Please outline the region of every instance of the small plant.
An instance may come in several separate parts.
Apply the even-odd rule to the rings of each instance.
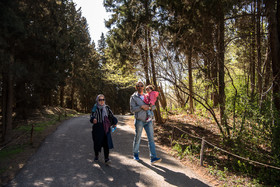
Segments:
[[[210,174],[215,176],[216,174],[217,166],[213,167],[214,166],[208,166],[208,169]]]
[[[182,152],[182,147],[179,143],[175,142],[177,143],[173,146],[173,150],[176,150],[180,155]]]
[[[225,167],[224,166],[224,171],[221,170],[217,170],[217,175],[219,178],[219,180],[225,181],[227,177],[227,173],[228,169]]]

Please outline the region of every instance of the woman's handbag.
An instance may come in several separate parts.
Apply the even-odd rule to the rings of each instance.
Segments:
[[[111,125],[111,123],[108,117],[106,115],[104,118],[103,124],[105,133],[107,134]]]

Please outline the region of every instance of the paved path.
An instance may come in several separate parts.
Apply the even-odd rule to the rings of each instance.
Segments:
[[[48,136],[37,152],[33,155],[8,186],[43,186],[66,187],[75,186],[79,187],[88,186],[115,186],[119,187],[148,186],[188,186],[192,187],[209,186],[199,178],[189,169],[182,165],[172,157],[163,152],[157,146],[157,154],[164,160],[153,167],[150,164],[146,137],[142,139],[140,147],[140,155],[141,161],[137,162],[132,159],[132,143],[134,134],[134,130],[124,123],[132,116],[118,116],[119,122],[117,130],[113,133],[114,149],[110,151],[110,157],[112,161],[110,165],[104,164],[103,153],[99,162],[93,162],[93,146],[91,136],[91,126],[88,115],[70,119],[62,123],[52,135]]]

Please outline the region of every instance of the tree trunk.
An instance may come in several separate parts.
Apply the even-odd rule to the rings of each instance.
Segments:
[[[146,85],[147,85],[151,84],[149,76],[149,63],[148,58],[149,60],[148,56],[149,58],[148,49],[148,42],[149,38],[147,28],[145,30],[145,46],[144,55],[145,53],[144,59],[145,57],[144,65],[144,69],[146,81]]]
[[[216,107],[217,107],[219,102],[218,95],[218,58],[219,57],[215,56],[211,65],[211,75],[212,85],[212,89],[211,98],[213,102],[213,106]],[[214,45],[218,46],[219,39],[218,38],[218,27],[215,31],[215,43]]]
[[[272,62],[271,57],[271,51],[270,46],[268,46],[266,54],[265,65],[264,79],[264,83],[263,88],[265,93],[268,90],[271,85],[272,74],[271,71],[272,73],[271,60]],[[268,42],[270,45],[270,40],[268,37]],[[264,99],[266,98],[262,98],[262,100]]]
[[[64,98],[65,88],[66,87],[62,86],[60,88],[60,106],[63,107],[64,107]]]
[[[280,54],[280,4],[280,0],[268,0],[264,3],[266,3],[266,11],[268,19],[269,25],[270,46],[271,50],[272,65],[273,83],[273,99],[274,105],[276,109],[274,116],[276,118],[274,128],[273,126],[272,133],[272,149],[276,156],[280,154],[280,135],[279,137],[280,131],[279,117],[280,107]]]
[[[204,18],[203,16],[203,24],[205,25],[203,28],[203,32],[205,36],[204,39],[206,43],[207,50],[203,58],[204,58],[205,65],[204,63],[205,69],[205,79],[207,80],[208,84],[205,85],[205,92],[206,92],[205,96],[205,100],[208,101],[210,98],[210,89],[211,87],[209,83],[212,82],[211,79],[211,67],[214,60],[215,53],[214,48],[214,37],[213,39],[214,28],[210,18],[205,16]]]
[[[14,103],[16,104],[15,106],[16,118],[20,118],[24,120],[27,124],[27,111],[28,109],[27,104],[27,100],[25,86],[25,81],[18,81],[14,84],[16,85],[14,89],[14,98],[16,102]]]
[[[188,68],[189,84],[189,105],[191,114],[195,113],[194,112],[193,99],[193,84],[192,69],[192,60],[191,62],[192,56],[192,46],[189,47],[188,56]]]
[[[251,48],[250,69],[250,74],[251,96],[251,100],[255,99],[254,98],[255,92],[255,56],[256,58],[255,49],[255,18],[255,5],[254,7],[255,1],[253,4],[252,2],[252,7],[251,7],[253,11],[252,14],[252,29],[251,44]]]
[[[162,86],[159,86],[158,88],[159,94],[160,92],[159,96],[159,100],[163,109],[166,110],[167,110],[167,103],[165,95],[163,91]]]
[[[150,84],[150,81],[148,71],[148,63],[146,54],[142,46],[143,45],[139,43],[138,45],[140,52],[141,57],[143,64],[144,72],[146,80],[146,84]]]
[[[72,83],[71,92],[70,96],[71,98],[71,109],[75,109],[74,103],[74,99],[75,87],[74,83]]]
[[[151,64],[152,71],[152,75],[153,83],[155,87],[156,90],[160,90],[158,88],[156,77],[156,73],[154,61],[153,52],[151,37],[151,32],[149,26],[148,28],[148,36],[149,48]],[[163,123],[161,115],[160,110],[159,102],[154,103],[156,104],[156,113],[155,118],[156,116],[156,121],[159,123]]]
[[[225,97],[226,99],[225,92],[225,85],[224,78],[225,74],[224,69],[224,55],[225,51],[224,38],[224,14],[222,10],[224,9],[220,8],[219,20],[218,24],[219,28],[218,33],[218,61],[219,79],[218,83],[219,91],[219,100],[220,114],[221,126],[222,126],[226,127],[227,135],[228,138],[230,135],[229,129],[227,124],[227,120],[225,112]]]
[[[3,127],[2,134],[2,138],[3,142],[5,142],[9,141],[12,137],[11,138],[12,124],[12,118],[13,98],[13,82],[11,70],[11,66],[14,62],[14,58],[11,54],[10,58],[10,62],[5,69],[5,72],[2,73],[3,77],[2,97],[2,129]]]
[[[261,37],[260,32],[261,34],[260,24],[261,24],[260,22],[261,8],[260,9],[261,1],[259,0],[257,0],[257,80],[258,92],[260,96],[259,98],[261,97],[262,91],[262,72],[261,65],[262,67],[261,56]]]

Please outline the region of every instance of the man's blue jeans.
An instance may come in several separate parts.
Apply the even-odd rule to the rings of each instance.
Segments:
[[[148,138],[150,154],[151,159],[156,157],[156,152],[154,140],[154,135],[153,122],[151,121],[147,122],[143,122],[139,120],[135,120],[135,135],[133,145],[133,152],[134,154],[138,154],[139,152],[139,146],[140,146],[142,131],[144,127],[145,130]]]

